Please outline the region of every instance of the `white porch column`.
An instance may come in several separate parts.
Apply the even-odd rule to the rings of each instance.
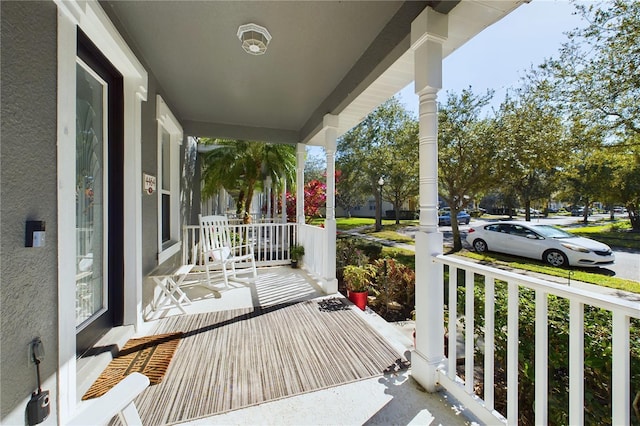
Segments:
[[[306,150],[306,145],[302,143],[297,143],[297,171],[296,194],[296,216],[298,224],[305,224],[304,205],[304,174]]]
[[[271,216],[272,211],[271,210],[272,180],[271,176],[267,176],[265,180],[265,189],[264,193],[266,197],[266,218],[269,219],[273,216]]]
[[[338,116],[328,114],[324,116],[324,125],[325,129],[324,142],[326,153],[326,210],[325,231],[327,234],[327,243],[325,275],[324,279],[325,283],[325,291],[328,295],[338,292],[338,284],[336,276],[336,230],[335,207],[335,156],[338,127]]]
[[[287,200],[286,196],[287,192],[287,181],[288,180],[284,179],[281,197],[281,204],[282,208],[281,215],[281,222],[283,223],[287,223]]]
[[[437,105],[436,100],[438,91],[442,86],[442,44],[448,34],[448,17],[428,7],[412,22],[411,47],[414,51],[415,69],[415,91],[419,96],[419,197],[420,225],[416,237],[416,266],[416,348],[412,355],[412,376],[430,392],[436,391],[437,376],[436,372],[444,359],[444,298],[442,266],[429,261],[431,256],[443,254],[443,236],[438,230],[438,147],[437,142],[438,128]]]

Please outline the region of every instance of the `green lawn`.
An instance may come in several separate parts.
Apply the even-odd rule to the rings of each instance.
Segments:
[[[463,250],[457,254],[474,259],[509,267],[561,277],[569,279],[637,293],[640,293],[640,283],[635,281],[612,277],[590,271],[586,269],[565,269],[551,267],[539,261],[531,260],[495,253],[483,254]],[[613,247],[622,247],[640,250],[640,233],[630,231],[629,220],[619,220],[612,222],[608,221],[594,225],[584,226],[577,225],[566,229],[570,232],[603,242]],[[337,226],[338,230],[348,230],[361,227],[370,227],[360,231],[364,234],[390,241],[407,244],[414,244],[414,240],[410,237],[396,232],[396,229],[418,224],[418,221],[401,221],[401,225],[396,225],[394,220],[383,220],[383,231],[377,232],[372,228],[376,221],[372,218],[337,218]],[[394,257],[404,264],[415,270],[415,258],[414,251],[384,246],[383,251],[384,256]]]
[[[640,282],[613,277],[594,272],[591,272],[587,269],[567,269],[551,267],[539,261],[531,259],[524,260],[521,258],[497,253],[481,254],[465,250],[463,250],[455,254],[477,260],[494,264],[499,266],[503,266],[560,277],[567,278],[567,282],[571,280],[584,282],[627,291],[636,293],[640,293]]]
[[[354,217],[348,218],[344,217],[336,218],[336,225],[338,230],[350,230],[356,228],[369,226],[372,227],[375,225],[375,218],[362,218]],[[400,225],[396,225],[394,220],[383,219],[382,224],[387,230],[389,229],[393,230],[411,225],[419,224],[417,220],[401,220]],[[313,224],[323,223],[325,219],[320,219],[319,222],[314,221]],[[373,228],[369,230],[365,230],[365,232],[372,232]]]
[[[612,247],[620,247],[640,250],[640,233],[636,232],[631,232],[631,228],[629,220],[617,220],[613,222],[600,223],[595,225],[573,227],[566,229],[571,233],[593,239],[605,243]]]

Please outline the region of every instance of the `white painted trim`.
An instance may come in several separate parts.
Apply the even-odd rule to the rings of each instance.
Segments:
[[[81,29],[118,70],[123,75],[124,99],[124,157],[125,179],[129,183],[124,190],[124,206],[125,308],[124,317],[125,323],[134,324],[137,328],[141,323],[142,253],[141,162],[141,103],[147,97],[148,75],[144,68],[126,44],[96,0],[80,1],[70,1],[54,0],[58,8],[58,82],[57,86],[58,98],[57,116],[58,122],[58,163],[57,167],[58,197],[58,372],[57,397],[52,395],[53,400],[57,402],[57,423],[66,424],[76,410],[76,398],[75,255],[75,215],[68,214],[69,206],[75,206],[75,104],[77,27]]]
[[[176,137],[176,142],[180,145],[182,144],[183,134],[183,128],[173,114],[161,96],[162,95],[156,95],[156,115],[157,119],[161,124],[171,135]]]
[[[181,241],[176,241],[178,242],[175,242],[170,246],[162,251],[158,254],[158,264],[162,264],[174,255],[180,251],[181,247]]]
[[[156,118],[158,123],[157,130],[157,180],[158,186],[156,191],[158,211],[158,264],[162,264],[180,250],[181,233],[180,218],[180,147],[183,137],[183,131],[182,127],[160,95],[156,95]],[[171,232],[170,241],[172,245],[163,249],[162,232],[162,198],[164,178],[162,174],[163,162],[162,141],[163,130],[169,134],[170,142],[170,166],[171,172],[169,190],[171,207],[170,226]]]
[[[75,301],[76,294],[75,279],[76,242],[75,235],[75,215],[69,214],[69,206],[76,206],[75,179],[75,154],[76,132],[75,115],[76,93],[76,51],[77,35],[75,22],[70,19],[70,15],[59,10],[58,15],[57,90],[58,94],[57,115],[58,124],[57,135],[57,170],[58,204],[57,208],[58,232],[58,370],[57,397],[51,394],[51,400],[56,402],[58,424],[65,424],[72,414],[76,404],[76,334]],[[61,236],[71,236],[66,239]]]

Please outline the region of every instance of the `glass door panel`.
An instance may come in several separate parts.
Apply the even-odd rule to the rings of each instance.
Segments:
[[[76,326],[79,330],[90,324],[92,319],[98,316],[107,309],[107,267],[105,251],[107,200],[107,193],[105,173],[107,166],[106,146],[107,112],[107,84],[87,66],[79,60],[77,65],[76,104],[76,322]]]

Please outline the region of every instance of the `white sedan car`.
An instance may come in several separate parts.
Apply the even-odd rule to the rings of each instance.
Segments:
[[[569,265],[574,266],[597,266],[613,264],[615,257],[609,246],[591,239],[573,235],[553,226],[518,222],[514,221],[503,222],[488,224],[470,229],[466,238],[467,242],[478,252],[492,251],[542,260],[552,266],[561,267]]]

